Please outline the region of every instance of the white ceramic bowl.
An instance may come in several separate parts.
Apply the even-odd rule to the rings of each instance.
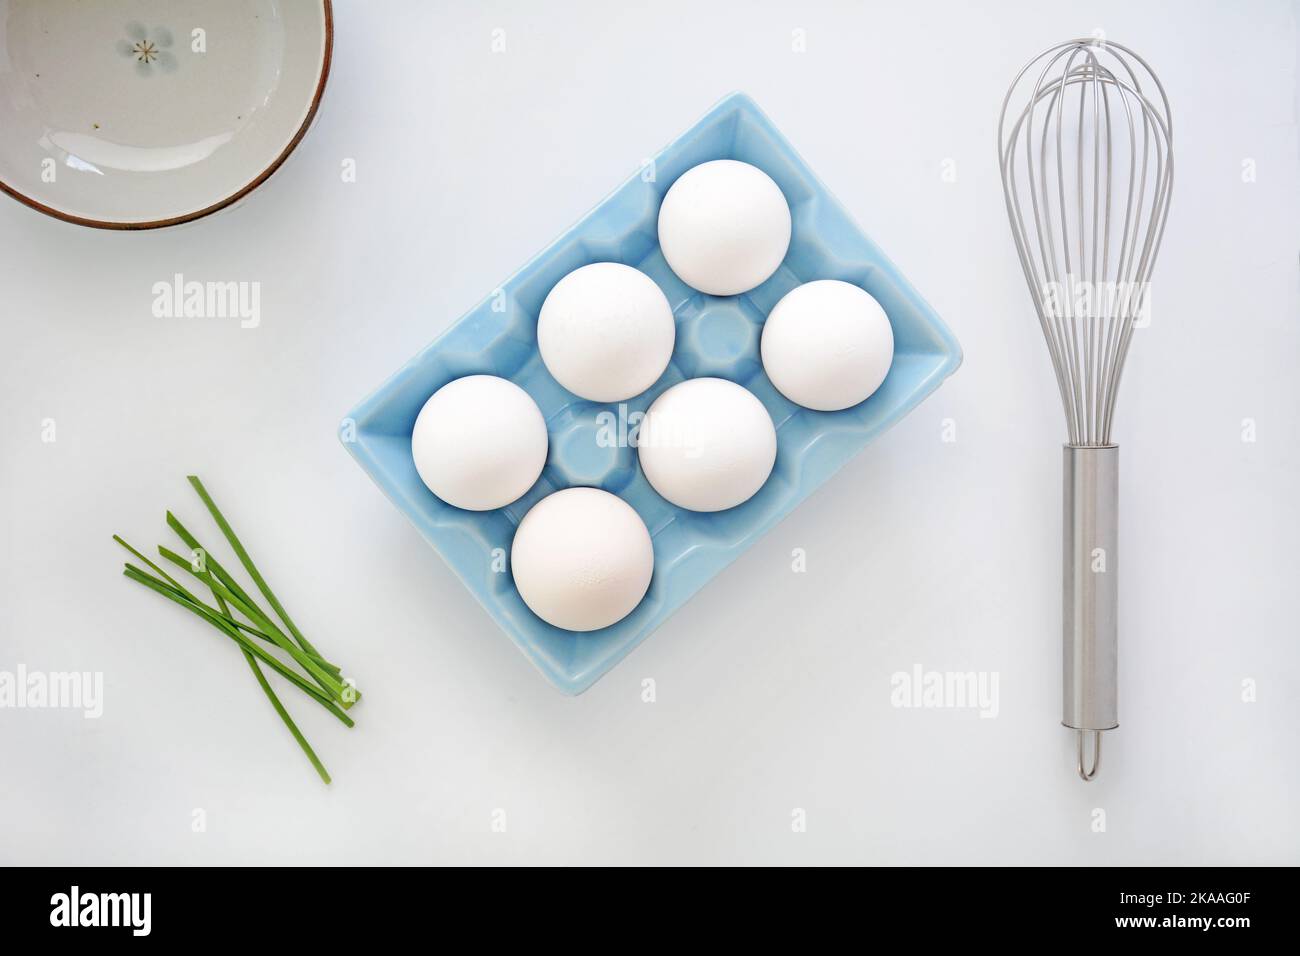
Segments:
[[[103,228],[148,229],[194,220],[236,202],[268,178],[294,149],[314,118],[329,70],[333,32],[330,0],[0,0],[0,189],[37,210],[70,222]]]

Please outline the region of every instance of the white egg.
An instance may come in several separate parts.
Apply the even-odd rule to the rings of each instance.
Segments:
[[[712,512],[734,507],[749,499],[764,485],[775,463],[777,442],[773,421],[760,401],[742,386],[716,377],[686,380],[662,393],[651,406],[639,428],[637,443],[639,460],[646,478],[658,493],[673,504],[692,511]]]
[[[416,468],[425,485],[442,500],[461,509],[483,511],[501,508],[525,494],[537,480],[547,459],[548,445],[547,427],[538,406],[522,388],[503,378],[487,375],[473,375],[451,381],[430,396],[418,416],[412,432],[412,454]]]
[[[863,402],[881,386],[892,364],[894,345],[892,329],[885,311],[871,295],[856,285],[836,280],[817,280],[796,287],[780,300],[765,321],[761,342],[763,368],[775,387],[792,402],[811,409],[829,411],[844,409]]]
[[[671,357],[675,340],[675,322],[668,300],[654,281],[638,270],[617,262],[593,263],[570,272],[554,286],[541,307],[537,330],[538,347],[547,369],[562,386],[582,398],[601,403],[626,400],[646,390],[661,376]]]
[[[722,296],[744,293],[765,281],[778,269],[786,254],[791,238],[791,211],[781,190],[767,174],[747,163],[731,160],[716,160],[693,167],[676,180],[663,199],[658,218],[658,235],[661,248],[670,267],[685,283],[705,293]]]
[[[594,488],[574,488],[558,491],[541,500],[525,515],[515,534],[511,552],[511,565],[515,584],[526,605],[541,618],[554,626],[573,631],[592,631],[612,625],[626,616],[640,603],[650,585],[654,560],[652,540],[644,523],[633,508],[615,495]]]

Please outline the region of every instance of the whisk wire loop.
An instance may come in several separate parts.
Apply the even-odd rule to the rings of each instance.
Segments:
[[[1084,38],[1050,47],[1018,73],[1004,100],[999,126],[999,161],[1011,230],[1057,378],[1071,445],[1109,446],[1117,395],[1133,330],[1149,305],[1149,280],[1165,227],[1173,181],[1172,122],[1165,90],[1143,59],[1119,43]]]

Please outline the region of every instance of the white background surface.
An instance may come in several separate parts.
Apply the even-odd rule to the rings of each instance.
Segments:
[[[0,863],[1300,863],[1300,643],[1294,607],[1300,570],[1297,82],[1295,3],[698,3],[339,3],[331,85],[319,121],[290,164],[236,210],[187,227],[133,236],[85,230],[0,202],[0,429],[0,669],[103,671],[104,717],[54,710],[0,710]],[[952,327],[966,352],[959,372],[702,592],[584,697],[563,698],[539,676],[337,443],[336,426],[348,408],[731,89],[747,90]],[[1154,324],[1136,337],[1121,399],[1121,729],[1109,736],[1099,782],[1080,783],[1060,714],[1060,410],[1047,356],[1011,244],[995,164],[995,121],[1009,79],[1040,48],[1099,27],[1146,55],[1166,84],[1175,110],[1178,186],[1156,277]],[[239,655],[214,631],[121,578],[114,530],[147,547],[166,540],[165,507],[216,537],[183,478],[203,476],[298,623],[365,691],[351,733],[290,690],[283,697],[336,779],[324,788],[269,708]],[[151,285],[179,271],[190,279],[260,281],[263,323],[153,318]],[[999,715],[891,707],[890,674],[915,667],[999,673]],[[791,573],[791,549],[806,549],[807,573]],[[642,679],[657,681],[657,703],[641,702]],[[492,29],[505,29],[507,52],[491,54]],[[42,419],[56,419],[57,442],[41,442]],[[807,833],[791,832],[793,809],[807,811]],[[356,159],[357,182],[339,181],[344,159]],[[793,29],[806,30],[807,53],[791,52]],[[940,441],[943,419],[956,421],[957,442]],[[507,811],[507,832],[491,832],[495,808]],[[191,831],[193,809],[206,811],[207,832]],[[1245,679],[1257,681],[1257,703],[1241,701]]]

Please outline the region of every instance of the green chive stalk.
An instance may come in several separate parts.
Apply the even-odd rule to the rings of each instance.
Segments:
[[[195,614],[236,643],[268,700],[321,779],[327,784],[332,779],[265,676],[263,666],[270,669],[315,700],[349,728],[355,724],[345,712],[361,697],[351,682],[344,679],[340,668],[326,660],[299,630],[258,569],[226,518],[197,476],[187,477],[254,584],[280,621],[276,622],[169,510],[165,521],[193,553],[192,561],[161,545],[158,550],[161,557],[201,583],[211,593],[216,605],[207,604],[156,563],[116,534],[112,538],[150,570],[126,562],[123,575]],[[279,658],[271,650],[281,651],[288,659]]]

